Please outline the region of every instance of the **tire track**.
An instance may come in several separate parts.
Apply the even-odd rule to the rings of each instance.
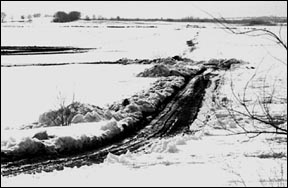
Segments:
[[[59,156],[53,157],[47,156],[46,159],[41,158],[29,159],[1,164],[1,176],[7,176],[16,175],[22,173],[26,173],[30,174],[35,173],[39,173],[43,171],[48,172],[55,170],[61,170],[65,167],[71,167],[96,164],[104,161],[109,152],[118,155],[126,153],[129,149],[130,152],[136,152],[144,146],[150,143],[152,139],[157,138],[170,137],[181,133],[184,134],[189,134],[189,127],[195,119],[201,106],[203,97],[205,93],[205,90],[209,83],[209,78],[205,74],[204,70],[192,78],[187,79],[187,83],[185,84],[184,88],[177,92],[167,104],[162,107],[157,115],[150,121],[146,119],[140,123],[143,125],[137,126],[143,128],[136,132],[132,130],[111,141],[101,148],[96,150],[70,156]]]

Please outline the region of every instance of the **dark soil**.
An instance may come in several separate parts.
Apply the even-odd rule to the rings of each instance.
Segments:
[[[1,56],[4,55],[39,55],[56,54],[75,53],[81,53],[86,52],[89,50],[91,50],[91,48],[84,48],[66,47],[57,47],[39,46],[1,46]]]

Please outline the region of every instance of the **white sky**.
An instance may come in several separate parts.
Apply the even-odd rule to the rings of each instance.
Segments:
[[[95,14],[96,16],[101,15],[105,17],[114,17],[118,16],[122,17],[139,18],[180,18],[188,16],[201,17],[209,17],[199,10],[199,8],[204,10],[216,16],[231,17],[269,16],[271,15],[280,16],[287,16],[287,1],[145,1],[93,1],[18,1],[1,1],[1,10],[8,14],[16,16],[32,14],[37,12],[42,13],[53,14],[57,11],[63,10],[68,12],[74,10],[79,11],[85,15],[91,15]]]

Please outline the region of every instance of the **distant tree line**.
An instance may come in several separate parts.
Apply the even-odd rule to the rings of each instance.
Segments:
[[[87,15],[82,18],[87,21],[94,20],[104,20],[127,21],[155,21],[178,22],[195,22],[212,23],[216,23],[215,19],[209,18],[186,17],[178,19],[170,18],[123,18],[119,16],[114,17],[110,18],[106,18],[101,16],[97,16],[97,17],[94,15],[90,17]],[[275,25],[279,23],[281,24],[283,23],[287,23],[287,17],[265,16],[261,17],[242,18],[232,19],[222,19],[224,20],[226,24],[238,24],[250,26],[257,25]],[[72,11],[68,13],[67,13],[63,11],[57,11],[53,16],[53,22],[70,22],[78,20],[82,19],[81,18],[81,12],[76,11]],[[37,13],[30,15],[26,16],[22,15],[21,17],[21,21],[25,21],[25,17],[28,21],[32,21],[32,18],[37,18],[41,17],[41,13]],[[5,22],[7,17],[7,16],[5,12],[1,12],[1,23]],[[50,17],[49,15],[45,15],[44,17]],[[11,17],[11,21],[13,21],[13,17]]]
[[[67,13],[63,11],[59,11],[55,13],[53,17],[54,17],[53,20],[53,22],[70,22],[75,21],[80,19],[81,15],[81,13],[77,11],[72,11],[68,13]]]
[[[106,20],[125,21],[157,21],[176,22],[195,22],[212,23],[216,23],[215,19],[207,18],[187,17],[178,19],[168,18],[123,18],[118,16],[113,18],[98,17],[98,19],[94,15],[92,20]],[[229,19],[225,19],[225,23],[230,24],[238,24],[250,26],[255,25],[275,25],[278,23],[287,23],[287,18],[285,17],[280,17],[267,16],[263,17],[255,17],[247,18]],[[85,19],[86,20],[91,20],[87,15]]]

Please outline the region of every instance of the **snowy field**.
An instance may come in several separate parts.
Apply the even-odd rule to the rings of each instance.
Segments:
[[[105,22],[101,21],[89,22],[82,21],[70,23],[56,24],[51,25],[50,23],[42,24],[21,24],[21,27],[7,23],[1,24],[1,46],[29,46],[33,45],[42,46],[70,46],[84,48],[94,48],[87,53],[73,54],[65,54],[53,55],[48,58],[41,56],[18,56],[14,57],[10,56],[1,57],[1,64],[49,63],[84,62],[115,61],[122,58],[138,59],[168,57],[166,56],[182,55],[187,50],[186,41],[192,39],[197,31],[192,28],[186,28],[187,23],[144,22],[119,22],[111,21]]]
[[[50,173],[24,174],[13,177],[1,177],[1,186],[287,186],[287,141],[275,142],[284,138],[271,135],[264,135],[251,139],[244,135],[230,136],[224,136],[228,132],[220,129],[218,118],[213,116],[206,124],[201,124],[214,106],[211,105],[212,94],[208,89],[203,106],[198,115],[198,120],[191,125],[192,130],[196,127],[202,127],[194,136],[179,136],[160,140],[156,139],[150,147],[139,153],[129,153],[119,156],[109,154],[103,164],[73,168],[65,168],[61,171],[54,171]],[[234,35],[226,32],[218,26],[213,24],[197,24],[206,28],[198,28],[186,27],[187,23],[125,23],[120,22],[112,23],[101,23],[89,24],[84,22],[75,24],[84,27],[74,27],[70,24],[48,26],[30,25],[23,27],[1,27],[1,45],[43,45],[86,47],[97,48],[85,54],[55,55],[48,58],[40,56],[26,57],[1,56],[1,64],[13,64],[45,62],[71,62],[115,60],[122,58],[154,58],[178,55],[183,55],[194,60],[208,60],[214,58],[235,58],[245,60],[247,64],[224,74],[219,90],[218,97],[231,97],[230,79],[235,82],[235,90],[240,92],[248,79],[257,70],[259,79],[267,75],[267,80],[273,81],[277,77],[277,98],[286,97],[286,104],[278,104],[274,109],[282,112],[287,110],[287,52],[268,38],[242,35]],[[148,88],[154,80],[145,78],[135,78],[135,75],[150,66],[148,65],[70,65],[53,67],[23,67],[1,68],[1,129],[14,124],[29,123],[37,118],[39,114],[56,105],[59,93],[69,101],[74,93],[77,100],[101,106],[128,96],[142,89]],[[195,37],[198,43],[196,51],[191,52],[185,42]],[[285,25],[280,31],[284,41],[287,41],[287,28]],[[222,123],[236,129],[228,118],[222,118]],[[12,31],[19,39],[13,44],[9,38]],[[125,26],[125,28],[106,28],[110,24]],[[280,27],[265,27],[279,33]],[[126,27],[127,25],[134,26],[157,26],[146,28]],[[227,117],[227,114],[220,112],[221,117]],[[1,145],[3,135],[1,130]],[[72,35],[65,35],[71,31]],[[272,157],[275,153],[279,157]],[[17,34],[23,31],[23,35]],[[247,124],[252,123],[247,120]]]

